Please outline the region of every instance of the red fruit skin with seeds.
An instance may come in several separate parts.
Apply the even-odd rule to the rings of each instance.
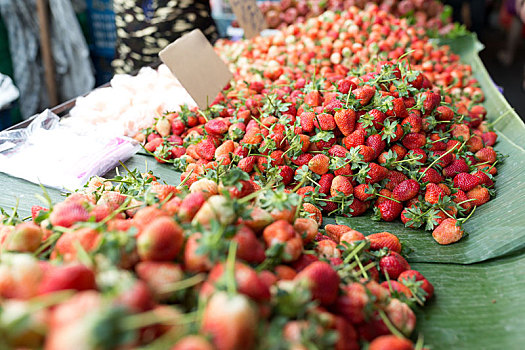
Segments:
[[[478,185],[479,185],[480,179],[474,175],[467,173],[460,173],[455,176],[453,180],[454,186],[456,188],[458,188],[465,192],[469,191]]]
[[[50,268],[45,272],[39,287],[39,294],[42,295],[55,292],[62,290],[71,290],[82,291],[96,289],[95,275],[93,271],[84,265],[78,264],[73,265],[68,265]]]
[[[337,298],[339,290],[339,283],[340,281],[339,276],[335,270],[327,263],[319,261],[311,264],[305,268],[296,276],[296,280],[304,279],[308,280],[313,299],[318,300],[321,304],[325,306],[333,304]]]
[[[388,272],[389,279],[396,280],[402,272],[410,269],[410,265],[408,263],[405,258],[404,258],[398,253],[392,251],[386,256],[380,259],[379,265],[381,271],[385,276]]]
[[[393,198],[399,201],[406,201],[416,197],[420,189],[420,186],[418,182],[412,179],[409,179],[402,182],[395,187],[392,194]]]
[[[156,219],[146,226],[139,235],[137,241],[137,249],[141,260],[148,261],[168,261],[173,259],[178,255],[183,243],[183,231],[173,220],[167,217],[161,217]]]

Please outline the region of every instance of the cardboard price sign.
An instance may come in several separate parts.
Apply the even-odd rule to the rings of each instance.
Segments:
[[[234,13],[239,24],[243,29],[246,38],[251,38],[257,36],[262,30],[267,28],[264,16],[258,7],[255,0],[229,0],[230,5]]]
[[[233,77],[233,75],[227,66],[216,53],[211,45],[204,35],[198,28],[184,35],[169,45],[159,53],[160,58],[168,67],[174,75],[180,82],[201,109],[206,109],[211,102],[215,99],[218,94],[228,83]]]

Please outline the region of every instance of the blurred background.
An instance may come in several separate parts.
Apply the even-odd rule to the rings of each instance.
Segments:
[[[0,0],[0,131],[42,110],[86,93],[95,87],[107,83],[115,73],[131,73],[142,66],[155,64],[159,50],[184,33],[196,27],[201,28],[211,42],[223,36],[234,40],[243,37],[226,0],[175,1],[161,0]],[[290,23],[300,22],[327,9],[341,9],[353,5],[363,7],[372,2],[400,15],[410,17],[417,23],[423,16],[428,25],[428,17],[436,21],[434,36],[452,32],[462,33],[464,27],[475,33],[486,48],[479,54],[494,82],[520,116],[525,120],[525,26],[520,18],[520,9],[516,8],[517,0],[447,0],[440,4],[435,0],[378,0],[374,1],[352,0],[283,0],[279,1],[258,1],[269,28],[279,28]],[[164,6],[173,18],[166,25],[152,20],[159,6]],[[465,26],[460,27],[447,24],[446,17]],[[141,38],[143,32],[149,33]]]

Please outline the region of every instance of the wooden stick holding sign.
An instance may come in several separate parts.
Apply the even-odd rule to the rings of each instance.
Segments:
[[[249,39],[256,36],[260,34],[261,31],[267,28],[264,16],[257,5],[256,0],[229,0],[230,5],[232,9],[241,28],[243,28],[245,37]]]
[[[161,60],[166,64],[173,74],[180,82],[201,109],[206,109],[211,102],[216,98],[218,94],[229,82],[233,77],[233,75],[227,66],[215,52],[212,46],[201,31],[196,29],[191,32],[181,37],[169,45],[159,53]]]

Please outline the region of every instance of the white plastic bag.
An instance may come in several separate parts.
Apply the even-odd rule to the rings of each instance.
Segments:
[[[94,129],[83,134],[59,123],[59,117],[47,109],[37,117],[27,128],[0,132],[0,172],[59,189],[74,190],[84,185],[91,176],[104,174],[118,165],[120,161],[124,161],[137,152],[140,147],[136,141],[126,137],[119,137],[103,135]]]

